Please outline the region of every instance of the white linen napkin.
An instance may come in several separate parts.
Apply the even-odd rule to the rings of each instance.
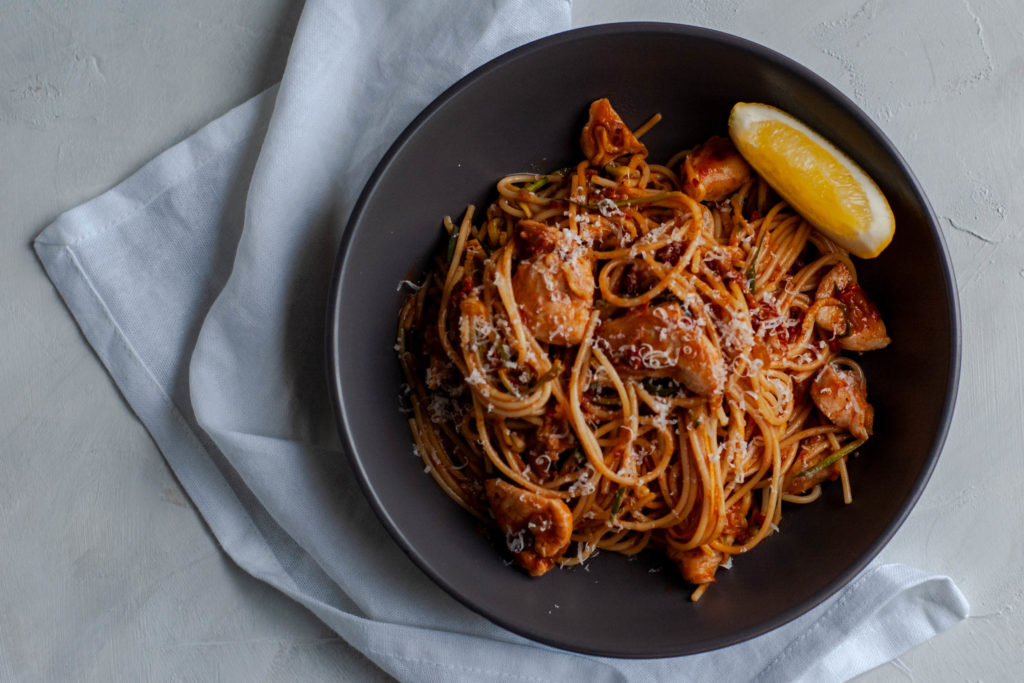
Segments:
[[[309,0],[300,19],[283,81],[165,152],[117,187],[61,216],[35,239],[36,252],[90,342],[229,556],[242,568],[299,601],[388,673],[405,681],[550,680],[843,680],[891,659],[967,616],[967,602],[949,579],[894,565],[872,566],[836,596],[792,623],[753,640],[711,654],[664,660],[617,660],[580,656],[533,644],[474,614],[439,589],[408,560],[379,524],[341,456],[324,380],[323,325],[327,288],[341,229],[364,183],[389,144],[425,105],[460,76],[510,48],[570,26],[569,0],[496,0],[486,3]]]

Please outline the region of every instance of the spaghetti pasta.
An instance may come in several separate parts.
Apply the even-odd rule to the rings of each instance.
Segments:
[[[890,341],[877,309],[860,287],[849,255],[794,212],[755,176],[727,139],[715,137],[664,166],[647,162],[647,148],[604,99],[593,103],[581,141],[586,160],[550,174],[513,174],[497,182],[497,199],[478,221],[471,206],[458,224],[445,218],[448,247],[401,309],[397,349],[411,391],[411,432],[427,470],[449,497],[483,522],[499,528],[518,563],[533,575],[585,561],[601,549],[629,555],[659,547],[677,564],[697,600],[731,556],[748,551],[778,529],[783,503],[810,503],[820,496],[822,482],[841,477],[845,499],[851,500],[845,459],[870,435],[873,417],[860,367],[842,351],[881,348]],[[661,116],[638,129],[645,133]]]

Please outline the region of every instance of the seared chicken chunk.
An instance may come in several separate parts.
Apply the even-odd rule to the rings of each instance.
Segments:
[[[518,222],[517,247],[518,253],[522,258],[527,259],[542,254],[555,251],[564,240],[559,230],[538,221],[527,219],[523,219]]]
[[[726,521],[722,531],[723,536],[734,538],[739,538],[746,535],[749,525],[742,502],[737,502],[727,509],[726,516]]]
[[[856,351],[865,351],[879,349],[888,345],[891,340],[887,335],[886,327],[875,304],[869,299],[861,287],[854,281],[851,273],[845,264],[839,263],[820,281],[816,294],[816,299],[829,297],[837,299],[842,303],[842,307],[832,306],[822,306],[815,319],[818,326],[830,332],[836,337],[841,348]]]
[[[550,570],[569,546],[573,524],[572,512],[561,499],[541,495],[518,487],[500,479],[488,479],[485,483],[485,491],[496,521],[505,535],[508,547],[515,555],[517,562],[532,576],[539,576]]]
[[[703,144],[695,148],[688,153],[683,163],[681,175],[685,177],[683,188],[685,193],[697,201],[722,201],[738,190],[750,179],[751,169],[728,138],[713,136]]]
[[[513,277],[512,289],[525,325],[539,341],[557,345],[579,344],[583,339],[593,303],[594,292],[593,257],[589,249],[574,244],[557,230],[533,221],[525,220],[520,222],[520,238],[529,257],[520,262]]]
[[[873,423],[873,408],[867,401],[866,385],[857,375],[849,371],[839,371],[831,363],[824,366],[815,377],[810,391],[813,402],[832,423],[849,431],[858,439],[865,439],[871,434]]]
[[[626,125],[611,106],[608,98],[602,98],[592,103],[589,112],[589,119],[582,132],[581,141],[582,150],[592,165],[600,167],[620,156],[639,153],[647,155],[646,148]]]
[[[596,334],[598,347],[608,354],[613,364],[624,374],[634,372],[646,376],[669,377],[686,386],[690,391],[702,396],[711,396],[722,392],[726,372],[722,355],[695,320],[687,315],[678,303],[666,303],[651,307],[636,307],[620,317],[603,321]]]
[[[685,580],[693,584],[702,584],[713,583],[715,580],[714,576],[718,567],[722,564],[723,558],[722,553],[708,546],[703,546],[689,550],[680,552],[669,551],[670,558],[675,561]]]

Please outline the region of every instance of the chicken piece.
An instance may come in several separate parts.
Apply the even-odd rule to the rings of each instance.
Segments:
[[[684,160],[680,175],[685,177],[683,185],[684,192],[697,201],[722,201],[738,190],[750,179],[751,171],[750,167],[736,149],[730,139],[714,135],[709,140],[690,151]]]
[[[552,568],[557,560],[569,546],[573,523],[572,513],[564,502],[557,498],[545,496],[520,488],[500,479],[487,479],[485,483],[485,491],[499,528],[504,532],[509,550],[514,553],[517,561],[531,576],[540,576]]]
[[[740,538],[745,538],[749,526],[745,510],[742,501],[732,504],[726,512],[726,520],[722,530],[722,535],[733,539]]]
[[[517,244],[518,252],[522,258],[527,259],[556,250],[563,239],[559,230],[538,221],[527,219],[521,219],[518,224]]]
[[[582,150],[592,165],[600,167],[620,156],[628,154],[647,154],[647,149],[636,137],[611,106],[607,97],[592,102],[589,112],[589,119],[582,132],[581,139]]]
[[[689,550],[673,552],[670,548],[668,555],[677,564],[684,579],[690,583],[699,585],[716,582],[714,576],[717,569],[723,562],[723,553],[708,546],[703,546]]]
[[[812,438],[802,445],[794,463],[791,467],[790,471],[797,475],[813,468],[830,455],[830,451],[825,445],[826,441],[824,437],[819,435]],[[803,494],[822,482],[836,480],[839,476],[839,467],[838,462],[830,466],[806,476],[794,476],[788,483],[786,487],[786,493],[796,495]]]
[[[874,414],[873,408],[867,401],[866,383],[851,371],[838,371],[831,363],[826,365],[818,372],[813,381],[810,392],[813,401],[826,418],[836,425],[849,431],[858,439],[865,439],[871,434]]]
[[[821,280],[815,294],[816,299],[831,297],[839,300],[843,304],[842,308],[835,306],[824,306],[818,310],[815,320],[817,325],[835,336],[841,348],[854,351],[865,351],[883,348],[891,342],[884,323],[877,308],[858,284],[854,281],[851,273],[845,264],[839,263]]]
[[[593,304],[594,291],[593,258],[591,250],[574,244],[557,230],[533,221],[523,220],[520,224],[520,239],[529,257],[520,262],[513,277],[512,289],[525,325],[539,341],[557,345],[579,344],[583,339]]]
[[[608,354],[613,364],[624,374],[641,374],[645,376],[670,377],[700,396],[717,395],[722,391],[726,374],[724,361],[720,351],[708,338],[697,322],[686,314],[678,303],[665,303],[651,307],[637,307],[619,317],[603,321],[596,332],[597,345]]]
[[[577,222],[581,241],[589,245],[596,250],[613,250],[622,248],[632,241],[632,237],[613,223],[606,219],[597,218],[593,215],[587,220]]]

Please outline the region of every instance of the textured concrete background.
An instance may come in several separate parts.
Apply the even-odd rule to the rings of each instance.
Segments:
[[[168,4],[133,0],[2,0],[0,15],[0,399],[0,680],[297,680],[386,678],[303,609],[236,569],[223,555],[142,428],[83,339],[31,251],[30,240],[59,213],[104,191],[165,148],[279,79],[300,7],[284,0],[179,0]],[[1024,504],[1022,348],[1024,333],[1024,195],[1016,190],[1024,172],[1024,4],[1002,0],[888,0],[704,1],[578,0],[573,10],[576,25],[636,19],[669,20],[721,29],[763,43],[803,63],[846,92],[880,124],[918,174],[940,218],[954,259],[965,326],[960,401],[943,457],[920,503],[882,557],[951,575],[972,602],[972,618],[900,659],[863,676],[863,681],[1015,680],[1024,659],[1024,561]]]

